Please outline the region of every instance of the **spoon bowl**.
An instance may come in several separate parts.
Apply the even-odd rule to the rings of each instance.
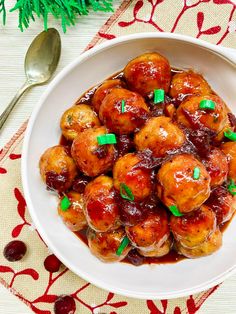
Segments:
[[[26,55],[25,60],[25,70],[27,81],[35,85],[43,84],[47,82],[55,71],[58,64],[60,58],[61,46],[61,42],[59,32],[55,29],[51,28],[46,31],[42,32],[34,39],[29,48]]]

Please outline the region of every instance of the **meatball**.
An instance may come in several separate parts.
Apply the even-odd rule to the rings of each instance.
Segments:
[[[188,128],[194,129],[205,128],[216,133],[216,134],[220,132],[224,127],[228,121],[227,114],[227,109],[225,104],[219,96],[215,95],[203,95],[199,96],[191,96],[184,100],[178,108],[177,111],[177,121]],[[199,107],[201,100],[212,100],[215,104],[215,109],[212,110],[208,109],[200,109]]]
[[[119,192],[122,187],[121,184],[124,184],[131,190],[134,197],[135,201],[143,200],[145,198],[150,195],[152,189],[151,174],[151,170],[143,168],[141,164],[142,160],[137,154],[133,153],[129,153],[119,158],[115,163],[113,170],[114,186]]]
[[[138,249],[139,254],[146,257],[161,257],[166,255],[170,252],[172,245],[172,240],[170,236],[161,246],[156,245],[154,249],[150,251],[146,251],[145,249]]]
[[[67,196],[70,202],[70,207],[66,210],[62,210],[61,207],[61,201],[59,202],[58,207],[58,213],[61,217],[63,221],[68,228],[73,231],[78,231],[86,227],[87,226],[87,222],[83,211],[84,205],[84,200],[83,195],[73,191],[67,192]]]
[[[97,137],[104,134],[109,133],[105,127],[100,127],[98,128],[93,128],[85,130],[78,135],[75,139],[72,144],[71,151],[72,156],[76,163],[78,167],[85,175],[93,177],[101,174],[111,169],[116,156],[116,152],[114,146],[115,145],[99,145],[98,142]]]
[[[68,152],[67,148],[61,145],[57,145],[46,150],[41,157],[39,163],[40,173],[43,180],[47,184],[48,189],[57,191],[62,192],[67,190],[71,187],[73,180],[77,174],[77,169],[75,164],[73,160],[70,156]]]
[[[225,137],[224,136],[224,132],[228,131],[229,130],[234,131],[234,126],[232,126],[228,116],[227,121],[225,125],[221,131],[215,136],[213,140],[214,140],[215,143],[219,143],[223,141]],[[229,111],[227,107],[227,110],[229,116]]]
[[[116,254],[118,249],[126,235],[124,229],[120,228],[115,230],[107,232],[96,232],[94,231],[95,230],[89,229],[87,234],[88,242],[89,247],[92,253],[103,262],[116,262],[120,261],[125,258],[131,249],[131,247],[129,243],[124,250],[123,250],[121,254]]]
[[[210,197],[208,199],[205,204],[210,207],[213,212],[215,213],[217,220],[217,224],[219,225],[226,222],[231,219],[232,216],[236,209],[236,196],[232,196],[227,190],[227,189],[221,186],[219,186],[214,189],[211,193]]]
[[[149,110],[143,98],[139,94],[130,91],[123,88],[113,88],[110,92],[104,99],[100,107],[99,113],[99,117],[102,122],[112,131],[118,134],[129,134],[135,131],[136,129],[141,127],[146,121]]]
[[[174,150],[180,148],[184,144],[185,140],[185,136],[183,132],[176,124],[172,123],[170,118],[162,116],[158,117],[154,117],[148,120],[146,124],[142,127],[140,131],[135,134],[134,142],[138,150],[143,150],[148,149],[152,151],[154,157],[158,158],[159,157],[164,157],[169,151]]]
[[[205,165],[206,169],[210,175],[211,179],[211,186],[216,186],[220,185],[227,179],[228,169],[228,163],[226,155],[219,149],[217,148],[212,148],[207,157],[202,160],[203,164]]]
[[[189,258],[197,258],[205,256],[210,255],[215,252],[221,247],[222,243],[222,233],[218,229],[213,233],[211,234],[207,240],[200,245],[193,248],[188,248],[183,246],[179,243],[177,241],[176,246],[177,252]]]
[[[72,107],[65,111],[61,118],[60,126],[62,131],[63,136],[67,139],[71,141],[73,141],[78,134],[84,130],[90,128],[100,126],[100,122],[96,114],[92,109],[90,106],[84,104],[80,104]]]
[[[146,218],[141,222],[134,226],[126,226],[125,228],[127,235],[131,242],[133,246],[137,248],[142,250],[142,255],[148,256],[148,254],[154,254],[154,251],[158,251],[162,246],[168,238],[170,234],[167,215],[166,211],[163,209],[157,209],[148,213]]]
[[[124,70],[124,75],[130,89],[139,93],[144,97],[149,96],[153,93],[154,89],[163,89],[167,93],[169,89],[171,77],[171,70],[169,62],[166,58],[161,55],[157,53],[146,53],[137,57],[129,62],[126,66]]]
[[[163,163],[157,174],[157,178],[158,182],[157,187],[157,192],[159,197],[166,206],[169,207],[175,205],[181,213],[185,213],[190,212],[199,207],[206,201],[210,194],[210,176],[207,171],[203,164],[199,161],[192,155],[186,154],[181,154],[175,156],[171,159],[165,163]],[[196,168],[199,172],[199,178],[195,180],[193,175]]]
[[[187,71],[189,72],[184,72],[175,74],[172,78],[169,93],[171,97],[176,99],[181,100],[187,95],[196,95],[194,94],[202,95],[206,95],[211,94],[212,91],[206,80],[199,74],[192,71]]]
[[[200,208],[192,212],[181,217],[177,217],[172,215],[170,221],[170,227],[174,237],[176,241],[180,242],[181,245],[185,247],[192,248],[197,246],[203,243],[210,235],[210,234],[214,232],[216,228],[216,217],[212,210],[208,207],[203,204]]]
[[[86,186],[84,195],[85,201],[85,205],[84,209],[88,224],[93,229],[98,232],[105,232],[119,227],[119,212],[117,202],[116,203],[115,191],[113,187],[113,181],[110,177],[102,175],[98,177],[92,181]]]
[[[110,92],[112,88],[119,88],[124,87],[125,84],[119,79],[109,79],[111,80],[107,80],[100,85],[95,92],[92,98],[92,104],[96,112],[99,112],[100,107],[102,102],[106,95]]]
[[[227,157],[229,161],[229,168],[228,177],[234,181],[235,183],[236,181],[236,142],[227,142],[221,145],[221,149],[225,154]]]

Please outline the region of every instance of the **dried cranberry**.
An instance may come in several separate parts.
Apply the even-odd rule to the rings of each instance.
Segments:
[[[54,255],[52,255],[54,254],[47,256],[44,262],[44,266],[46,270],[52,273],[57,272],[59,269],[61,265],[61,263],[59,259]]]
[[[190,133],[189,134],[189,139],[193,144],[195,146],[198,153],[201,157],[204,157],[208,155],[210,151],[211,148],[210,145],[211,134],[208,133],[204,130],[199,130],[193,131]]]
[[[53,171],[50,171],[46,173],[46,184],[48,189],[51,190],[55,190],[61,192],[65,191],[65,186],[67,182],[68,178],[68,172],[63,172],[59,174]]]
[[[142,207],[143,208],[148,211],[155,210],[157,207],[159,203],[158,197],[154,194],[153,194],[147,198],[143,201],[141,205]]]
[[[135,169],[139,168],[143,170],[149,170],[154,168],[158,166],[163,162],[163,158],[156,158],[153,156],[153,152],[149,149],[145,149],[147,150],[139,151],[137,153],[138,158],[139,156],[140,161],[134,167],[133,165],[133,169]]]
[[[127,135],[120,135],[117,139],[117,146],[116,144],[118,151],[118,155],[121,156],[122,156],[131,151],[134,149],[134,144],[132,138],[131,138]]]
[[[138,251],[134,249],[130,251],[127,256],[128,261],[132,264],[136,266],[138,266],[142,265],[145,259],[146,258],[142,256],[137,252]]]
[[[165,105],[163,104],[156,104],[158,105],[154,105],[151,109],[151,115],[152,117],[156,117],[163,116],[164,114],[164,109]]]
[[[135,202],[131,202],[127,200],[123,200],[120,209],[120,216],[121,222],[125,225],[130,225],[128,226],[134,225],[138,223],[144,219],[144,214],[145,214],[141,207],[139,203]]]
[[[73,191],[83,194],[81,193],[84,193],[85,188],[88,183],[89,183],[90,179],[89,177],[85,176],[81,176],[77,178],[76,177],[74,181],[73,182],[72,187]]]
[[[218,226],[226,221],[231,217],[233,197],[232,196],[225,187],[221,186],[219,186],[212,190],[210,197],[207,200],[205,204],[210,207],[212,211],[216,214],[217,222]]]
[[[236,126],[236,118],[234,114],[232,113],[228,113],[228,118],[230,122],[231,126],[235,128]]]
[[[9,242],[5,247],[3,253],[5,258],[10,262],[18,261],[22,259],[25,254],[26,254],[27,248],[24,242],[17,240],[16,240]]]
[[[68,295],[64,295],[59,297],[58,298],[55,302],[54,307],[54,313],[57,314],[74,314],[76,310],[76,305],[74,300],[73,297],[72,297]]]

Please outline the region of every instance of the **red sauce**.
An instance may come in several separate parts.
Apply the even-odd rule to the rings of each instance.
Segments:
[[[87,228],[81,230],[80,231],[74,232],[77,237],[78,235],[78,237],[84,244],[88,246],[88,241],[86,233],[87,235]]]

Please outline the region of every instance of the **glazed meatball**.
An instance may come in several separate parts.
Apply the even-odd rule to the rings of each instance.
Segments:
[[[164,157],[169,151],[174,150],[180,148],[184,144],[185,140],[185,136],[183,132],[176,124],[172,123],[171,119],[167,117],[162,116],[158,117],[154,117],[148,120],[147,122],[141,130],[135,134],[134,142],[138,150],[143,150],[148,149],[152,151],[154,157],[158,158],[159,157]]]
[[[139,254],[146,257],[161,257],[166,255],[170,252],[172,245],[172,240],[170,236],[161,246],[156,245],[154,249],[150,251],[146,251],[145,249],[138,249]]]
[[[203,164],[205,165],[206,169],[210,175],[211,179],[211,186],[216,186],[220,185],[227,179],[228,169],[228,163],[226,155],[219,149],[217,148],[212,148],[206,158],[202,160]]]
[[[208,200],[207,200],[205,204],[215,213],[217,220],[217,224],[219,225],[226,222],[231,219],[232,216],[235,211],[236,207],[236,196],[232,196],[227,190],[227,189],[221,186],[220,186],[218,187],[217,187],[212,191],[210,196]]]
[[[68,152],[67,148],[61,145],[57,145],[46,150],[41,157],[39,163],[40,173],[43,180],[47,184],[48,189],[57,191],[62,192],[67,190],[71,187],[73,180],[77,175],[77,171],[76,166],[73,160],[70,156]]]
[[[158,179],[157,190],[158,196],[167,207],[173,206],[177,206],[178,210],[182,213],[190,212],[196,209],[202,205],[210,195],[210,176],[207,171],[203,164],[199,161],[192,155],[186,154],[175,155],[172,159],[163,164],[157,174],[157,181]],[[199,171],[199,178],[194,180],[193,174],[196,167]]]
[[[129,134],[135,131],[136,129],[141,127],[146,121],[149,110],[143,98],[139,94],[130,91],[123,88],[113,88],[110,92],[104,99],[100,107],[99,113],[99,117],[102,122],[108,127],[108,129],[118,134]]]
[[[112,88],[119,88],[124,87],[125,84],[119,79],[110,79],[112,80],[107,80],[100,85],[95,92],[92,99],[92,104],[96,112],[99,112],[100,107],[102,102],[106,95],[110,92]]]
[[[225,104],[219,96],[215,95],[203,95],[199,96],[191,96],[184,100],[178,108],[177,111],[177,121],[183,125],[188,128],[195,129],[207,128],[209,130],[213,132],[218,133],[223,129],[227,122],[227,109]],[[201,100],[212,100],[215,104],[215,109],[212,110],[208,109],[200,109],[199,107]]]
[[[72,156],[76,163],[78,167],[85,175],[93,177],[101,174],[110,170],[115,159],[116,153],[114,145],[99,145],[98,142],[97,137],[109,133],[105,127],[100,127],[98,128],[93,128],[85,130],[78,135],[75,139],[72,144],[71,151]]]
[[[105,232],[119,227],[119,212],[117,202],[116,203],[115,191],[113,187],[113,181],[110,177],[102,175],[98,177],[92,181],[86,186],[84,195],[85,201],[85,205],[84,209],[88,224],[93,229],[98,232]]]
[[[227,121],[225,125],[221,131],[215,136],[213,140],[216,144],[220,143],[219,144],[223,141],[225,137],[224,136],[224,132],[229,130],[234,131],[235,124],[236,122],[235,117],[231,112],[227,106],[226,107],[227,117]]]
[[[58,207],[58,213],[61,217],[63,221],[68,228],[73,231],[78,231],[86,227],[87,226],[87,222],[83,211],[84,205],[84,199],[82,195],[76,192],[72,191],[71,191],[67,193],[67,196],[70,202],[70,207],[66,210],[62,210],[61,205],[61,201],[59,202]]]
[[[170,65],[167,59],[161,55],[157,53],[146,53],[137,57],[129,62],[126,66],[124,70],[124,75],[130,89],[139,93],[144,97],[149,96],[153,93],[154,89],[163,89],[167,93],[169,89],[171,77],[171,70]]]
[[[221,145],[221,149],[225,154],[227,157],[229,161],[229,168],[228,177],[234,181],[235,183],[236,181],[236,142],[227,142]]]
[[[138,155],[134,153],[129,153],[119,158],[115,163],[113,170],[114,186],[119,192],[122,187],[121,184],[124,184],[131,190],[134,197],[135,201],[138,201],[143,199],[150,195],[152,187],[151,177],[151,173],[150,169],[146,169],[142,167],[141,163],[142,159]]]
[[[92,253],[93,254],[102,261],[105,262],[116,262],[120,261],[125,258],[131,249],[131,246],[129,245],[124,249],[120,255],[116,254],[119,247],[126,235],[124,229],[120,228],[115,230],[107,232],[95,232],[94,230],[90,229],[89,229],[87,234],[88,242],[89,247]]]
[[[137,248],[142,250],[142,255],[148,256],[148,254],[154,254],[154,250],[158,251],[168,238],[170,234],[167,215],[166,211],[163,209],[157,209],[148,213],[146,218],[141,222],[134,226],[126,226],[125,228],[127,235],[131,242],[133,246]]]
[[[196,95],[194,94],[202,95],[206,95],[211,94],[212,91],[206,80],[199,74],[192,71],[187,71],[189,72],[184,72],[175,74],[172,78],[169,93],[171,97],[177,99],[181,101],[186,95]]]
[[[170,221],[170,227],[174,237],[176,241],[180,242],[181,245],[185,247],[192,248],[197,246],[203,243],[210,235],[210,234],[214,232],[216,228],[216,217],[212,210],[208,207],[203,204],[200,208],[192,212],[181,217],[177,217],[172,215]]]
[[[222,243],[222,233],[218,229],[213,233],[211,234],[207,240],[200,245],[193,248],[188,248],[181,245],[180,243],[176,242],[176,248],[178,252],[179,253],[189,258],[197,258],[205,256],[210,255],[215,252],[221,247]]]
[[[84,104],[80,104],[72,107],[65,111],[61,118],[60,126],[63,134],[65,138],[71,141],[73,141],[78,134],[84,130],[90,128],[100,126],[100,122],[96,114],[92,109],[90,106]]]
[[[225,126],[224,127],[213,139],[216,144],[220,144],[224,139],[225,138],[224,133],[225,132],[229,130],[234,131],[234,127],[232,127],[230,122],[229,119],[228,119]]]

